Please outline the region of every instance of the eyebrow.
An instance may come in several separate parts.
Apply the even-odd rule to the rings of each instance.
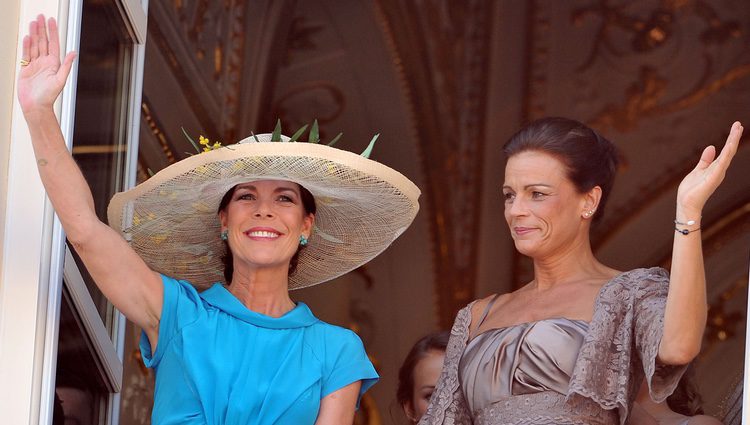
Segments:
[[[280,186],[282,187],[278,187],[272,192],[276,193],[285,192],[291,192],[295,194],[299,194],[298,193],[293,187],[289,186]],[[244,183],[246,184],[241,184],[237,185],[236,190],[244,189],[249,190],[256,190],[257,192],[257,187],[250,183]]]
[[[548,184],[541,183],[537,183],[535,184],[529,184],[524,186],[524,189],[528,189],[532,187],[541,187],[552,188],[552,186]],[[507,189],[512,189],[511,187],[507,185],[503,185],[503,189],[509,188]]]

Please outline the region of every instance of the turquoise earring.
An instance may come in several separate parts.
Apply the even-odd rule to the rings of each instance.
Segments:
[[[299,245],[302,246],[306,246],[308,243],[308,239],[304,235],[300,235],[299,240]]]
[[[228,230],[225,230],[221,232],[220,236],[221,240],[226,241],[228,240]]]

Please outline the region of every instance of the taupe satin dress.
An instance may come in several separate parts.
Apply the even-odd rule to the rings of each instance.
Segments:
[[[420,425],[449,425],[466,424],[489,425],[518,425],[523,424],[546,425],[578,424],[605,425],[625,424],[632,403],[643,379],[647,379],[653,400],[663,401],[675,388],[685,368],[657,364],[656,359],[663,328],[663,316],[669,282],[667,272],[659,268],[633,270],[617,276],[603,286],[595,302],[591,323],[560,318],[520,324],[510,327],[485,331],[469,341],[472,303],[460,311],[452,329],[442,373]]]
[[[556,318],[485,331],[473,338],[467,345],[459,364],[459,379],[468,406],[478,423],[497,423],[530,417],[543,410],[545,416],[570,423],[571,419],[588,424],[609,424],[618,422],[613,411],[604,412],[593,402],[578,405],[573,408],[565,403],[565,399],[578,355],[588,329],[588,322]],[[497,409],[497,404],[507,407],[514,406],[512,416],[504,409]],[[487,312],[494,302],[494,298],[488,305]]]
[[[467,403],[472,411],[477,411],[505,398],[515,395],[536,393],[546,391],[555,391],[561,394],[567,393],[568,388],[580,347],[588,330],[587,322],[564,319],[560,318],[522,324],[506,328],[489,330],[473,338],[467,345],[459,365],[459,377]]]

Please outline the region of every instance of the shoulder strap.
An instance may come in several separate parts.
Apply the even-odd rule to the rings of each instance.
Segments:
[[[483,313],[475,329],[478,329],[482,324],[486,318],[490,310],[500,294],[499,293],[494,295],[485,308]]]

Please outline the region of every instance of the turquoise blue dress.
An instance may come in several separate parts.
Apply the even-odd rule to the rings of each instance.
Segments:
[[[279,425],[315,424],[322,397],[354,382],[362,381],[360,396],[378,380],[378,376],[366,354],[361,339],[352,331],[325,323],[316,318],[305,304],[300,302],[295,308],[281,317],[274,318],[251,311],[219,283],[199,294],[189,282],[162,276],[164,287],[164,302],[160,321],[158,346],[153,354],[145,332],[141,338],[140,346],[145,365],[156,371],[156,382],[152,420],[153,425],[177,424],[246,425],[274,424]]]

